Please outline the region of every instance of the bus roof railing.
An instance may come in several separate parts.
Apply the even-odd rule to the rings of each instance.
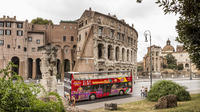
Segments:
[[[66,72],[64,73],[74,74],[72,75],[81,74],[96,74],[109,73],[121,73],[132,72],[130,71],[97,71],[95,72]]]

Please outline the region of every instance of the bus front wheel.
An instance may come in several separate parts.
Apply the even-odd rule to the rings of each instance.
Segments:
[[[91,94],[90,96],[90,100],[95,100],[96,99],[96,95],[95,94]]]
[[[119,95],[124,95],[124,91],[122,90],[120,90],[119,93]]]

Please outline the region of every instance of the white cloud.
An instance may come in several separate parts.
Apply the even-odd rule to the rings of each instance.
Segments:
[[[175,28],[177,16],[171,15],[164,15],[162,9],[155,4],[153,0],[144,0],[142,4],[136,3],[136,0],[5,0],[1,1],[1,5],[0,10],[0,16],[6,15],[9,16],[17,16],[17,19],[22,20],[28,19],[30,21],[36,17],[40,17],[53,20],[53,22],[58,24],[60,20],[74,20],[80,17],[84,10],[90,7],[94,10],[105,14],[109,13],[116,14],[119,19],[125,19],[126,22],[130,24],[134,24],[135,27],[139,34],[138,41],[138,61],[141,61],[144,55],[147,51],[147,47],[149,46],[149,43],[145,43],[143,34],[145,30],[150,30],[152,35],[152,44],[158,45],[162,47],[164,46],[168,37],[172,41],[172,45],[177,45],[177,42],[175,42],[175,38],[177,35]]]

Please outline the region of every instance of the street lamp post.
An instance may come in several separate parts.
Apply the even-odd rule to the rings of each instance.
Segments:
[[[189,60],[190,62],[190,66],[189,64],[190,70],[190,80],[192,80],[192,76],[191,69],[191,60]]]
[[[148,42],[147,38],[149,35],[150,41],[150,68],[149,66],[150,70],[150,89],[152,86],[152,57],[151,44],[151,32],[148,30],[147,29],[144,33],[145,38],[145,42]]]

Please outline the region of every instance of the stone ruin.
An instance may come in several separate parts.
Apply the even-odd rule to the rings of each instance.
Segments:
[[[167,95],[162,97],[157,101],[159,102],[155,105],[155,109],[161,109],[168,108],[177,107],[177,96],[172,94],[171,95]]]
[[[40,70],[41,68],[42,78],[40,81],[40,84],[43,86],[47,93],[48,92],[57,92],[57,82],[56,78],[57,72],[57,54],[58,48],[55,46],[51,44],[48,44],[44,46],[38,48],[38,50],[42,52],[41,65]]]

